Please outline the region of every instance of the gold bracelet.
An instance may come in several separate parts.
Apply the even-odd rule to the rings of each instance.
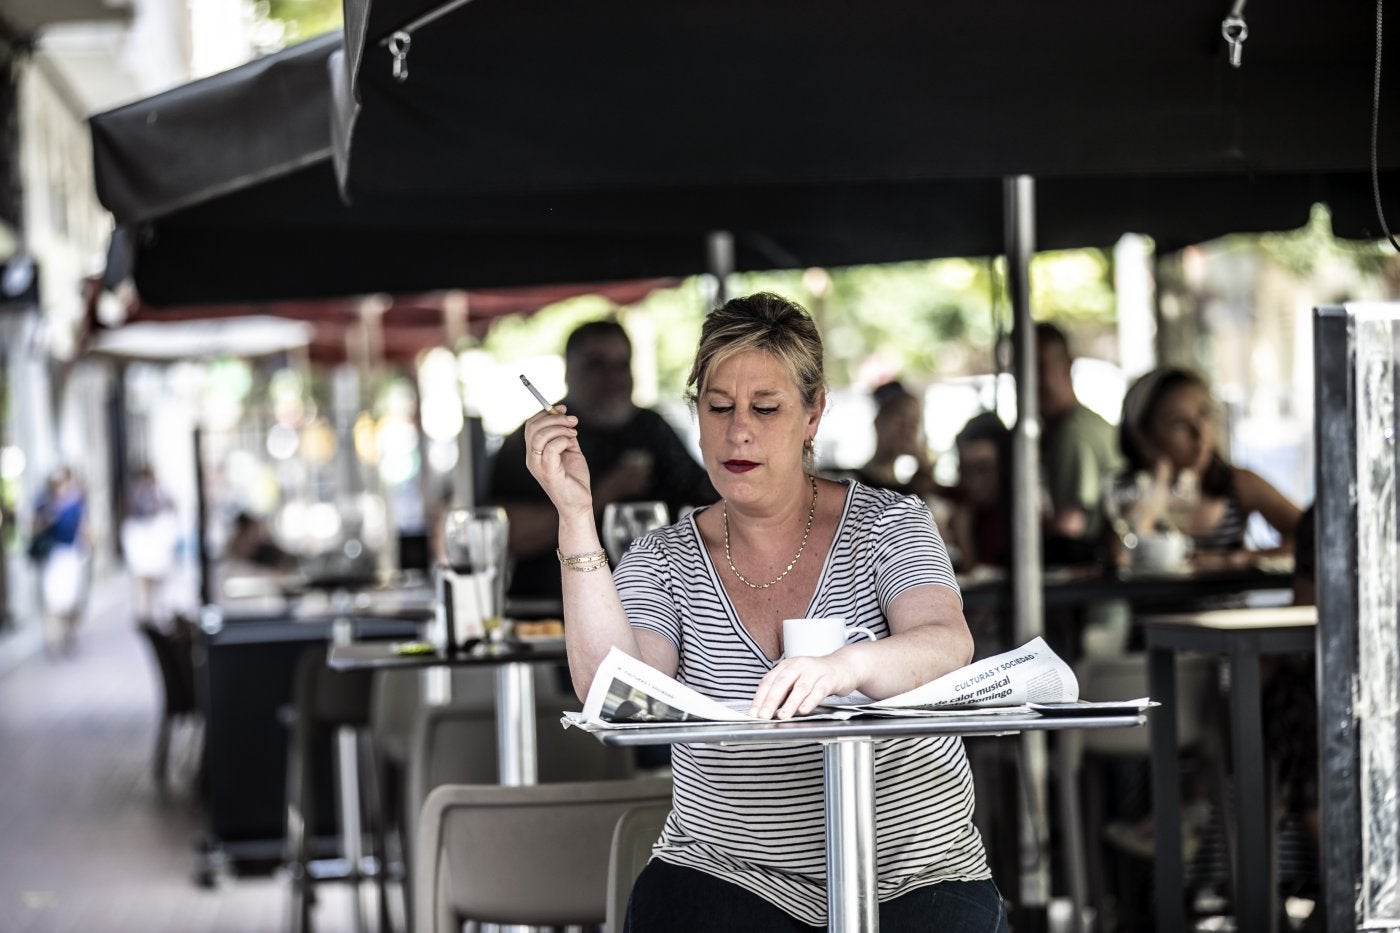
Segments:
[[[561,565],[568,566],[601,562],[607,562],[607,557],[605,549],[566,557],[556,548],[556,554]]]
[[[606,558],[598,562],[589,564],[567,564],[563,565],[566,569],[577,572],[592,572],[597,570],[608,569],[610,565]]]

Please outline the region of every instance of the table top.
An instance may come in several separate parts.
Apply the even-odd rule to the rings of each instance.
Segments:
[[[1145,714],[1048,716],[1018,710],[1004,714],[945,714],[927,717],[886,717],[865,716],[844,720],[821,719],[741,722],[701,722],[595,730],[592,734],[605,744],[622,746],[660,744],[791,744],[865,738],[891,738],[926,735],[998,735],[1029,731],[1134,727],[1144,725]]]
[[[499,652],[469,651],[454,652],[434,651],[422,654],[403,654],[395,650],[393,642],[355,642],[331,645],[327,665],[334,670],[405,669],[448,666],[496,666],[514,663],[541,663],[562,661],[566,657],[562,640],[552,640],[535,644],[512,642],[501,645]]]
[[[1141,616],[1140,621],[1143,625],[1180,625],[1225,630],[1243,630],[1267,628],[1308,627],[1317,625],[1317,611],[1315,606],[1284,606],[1280,607],[1245,608],[1214,610],[1185,613],[1167,613]]]
[[[1204,599],[1262,590],[1285,590],[1291,588],[1291,573],[1271,566],[1248,566],[1239,568],[1204,571],[1182,574],[1170,573],[1121,576],[1098,567],[1051,568],[1046,570],[1042,588],[1045,604],[1049,608],[1072,606],[1122,599],[1139,608],[1200,603]],[[977,575],[963,582],[961,587],[965,608],[1009,605],[1012,583],[1007,575],[995,576]]]

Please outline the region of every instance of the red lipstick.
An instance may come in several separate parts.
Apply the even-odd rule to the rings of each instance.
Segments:
[[[733,473],[744,473],[756,468],[759,464],[752,461],[740,460],[727,460],[722,464],[727,470]]]

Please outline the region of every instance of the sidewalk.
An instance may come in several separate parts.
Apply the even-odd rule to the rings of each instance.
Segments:
[[[74,656],[50,660],[40,653],[0,676],[0,926],[10,933],[61,933],[72,930],[111,933],[253,933],[285,929],[286,885],[278,876],[237,879],[212,890],[195,885],[195,845],[202,827],[190,780],[195,768],[187,733],[177,728],[170,748],[174,772],[169,800],[158,800],[151,775],[151,756],[161,703],[158,675],[130,615],[126,576],[116,572],[97,582]],[[350,929],[348,898],[334,885],[322,891],[316,922],[321,933]]]

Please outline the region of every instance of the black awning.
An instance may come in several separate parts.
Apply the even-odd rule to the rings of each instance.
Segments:
[[[1115,86],[1058,99],[1053,122],[1065,132],[976,135],[974,124],[932,132],[926,110],[956,117],[906,79],[875,89],[865,70],[866,104],[854,92],[832,103],[822,123],[796,120],[829,83],[810,67],[805,90],[784,70],[801,64],[769,18],[788,5],[754,5],[752,27],[765,41],[722,41],[743,15],[734,4],[717,4],[714,25],[666,30],[650,5],[604,5],[638,14],[602,26],[581,21],[570,4],[477,0],[414,34],[407,83],[389,82],[375,33],[354,31],[401,2],[350,12],[347,55],[337,36],[314,40],[224,74],[91,118],[98,193],[130,235],[132,272],[143,299],[152,306],[674,276],[705,270],[704,236],[719,228],[735,234],[738,269],[773,269],[1000,253],[1004,242],[1000,169],[1038,166],[1038,248],[1110,245],[1124,232],[1147,233],[1167,249],[1231,233],[1291,229],[1305,224],[1313,202],[1329,202],[1341,237],[1379,237],[1367,171],[1369,120],[1354,101],[1364,70],[1325,42],[1300,71],[1339,70],[1324,86],[1341,95],[1332,115],[1347,114],[1348,130],[1301,116],[1257,158],[1254,143],[1221,155],[1206,138],[1193,161],[1152,155],[1126,173],[1122,146],[1095,151],[1064,137],[1069,128],[1114,115]],[[1202,38],[1193,58],[1230,102],[1252,101],[1253,74],[1286,72],[1274,43],[1306,22],[1349,48],[1370,41],[1353,13],[1307,2],[1287,16],[1272,7],[1251,18],[1251,43],[1282,15],[1289,29],[1246,49],[1245,69],[1232,73],[1212,39]],[[611,81],[691,83],[638,100],[597,97],[579,114],[578,86],[598,87],[602,73]],[[791,41],[818,43],[813,31],[839,22],[843,7],[816,0],[808,21],[794,12]],[[1397,191],[1400,135],[1384,120],[1382,192]],[[643,81],[636,64],[701,55],[695,30],[708,40],[700,70],[664,69]],[[466,26],[453,70],[434,56],[436,29]],[[332,156],[332,136],[345,129],[352,201],[345,204]],[[723,114],[683,107],[692,83],[726,101]],[[755,85],[743,110],[733,75],[755,83],[766,72],[794,101]],[[852,11],[862,24],[840,47],[869,34],[894,40],[899,32]],[[333,83],[364,98],[358,111],[332,111]],[[963,102],[1001,85],[1004,76],[944,92]],[[907,17],[906,29],[929,26],[914,4],[875,4]],[[1239,108],[1215,94],[1214,124],[1229,127]],[[1006,51],[1008,39],[967,32],[963,43]],[[807,52],[841,72],[832,37]],[[1036,9],[1002,27],[1015,34],[1048,15]],[[937,3],[948,24],[967,23],[971,12]],[[1016,84],[1029,101],[1039,93],[1028,71]],[[1074,18],[1061,49],[1080,51]],[[1073,148],[1075,173],[1050,157]],[[1262,138],[1237,127],[1227,134],[1235,143]],[[766,67],[748,59],[762,48],[772,53]],[[639,51],[617,62],[623,38]],[[1150,3],[1148,20],[1177,4]],[[966,160],[979,151],[980,174]]]
[[[741,189],[910,184],[1028,174],[1036,177],[1253,176],[1365,171],[1368,165],[1376,16],[1372,6],[1311,0],[1250,6],[1241,68],[1231,68],[1220,25],[1231,4],[1215,0],[1083,0],[1056,2],[913,0],[672,0],[601,0],[583,5],[572,0],[347,0],[347,57],[341,82],[338,151],[342,182],[350,196],[488,196],[501,194]],[[411,28],[404,81],[396,78],[387,38]],[[1400,169],[1399,119],[1384,122],[1383,165]],[[446,12],[415,28],[414,21],[435,8]]]

